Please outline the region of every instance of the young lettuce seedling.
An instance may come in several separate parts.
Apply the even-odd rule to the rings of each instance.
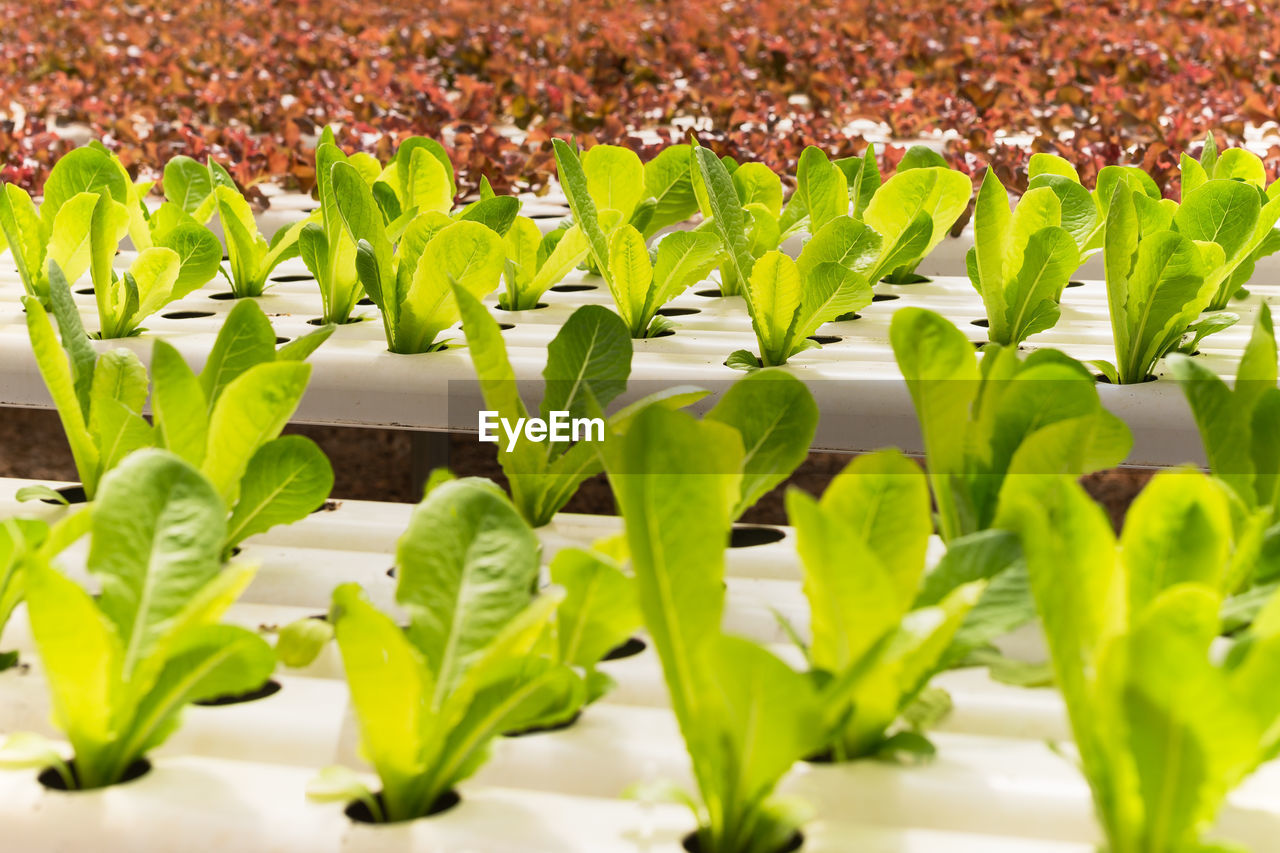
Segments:
[[[1209,274],[1223,264],[1224,250],[1214,242],[1196,242],[1168,228],[1165,220],[1155,221],[1143,214],[1142,198],[1122,183],[1117,183],[1105,226],[1104,252],[1108,301],[1117,363],[1093,362],[1111,383],[1131,384],[1145,381],[1159,360],[1180,346],[1192,353],[1201,338],[1224,327],[1219,314],[1195,323],[1214,295],[1216,284]],[[1236,322],[1233,314],[1225,325]]]
[[[13,737],[0,750],[0,767],[53,767],[68,790],[94,789],[120,782],[178,728],[180,710],[188,703],[248,692],[266,683],[276,663],[270,647],[257,633],[218,622],[253,577],[254,567],[241,565],[223,567],[220,555],[226,535],[226,508],[214,487],[194,468],[169,452],[149,449],[132,455],[106,477],[93,512],[87,569],[102,585],[98,600],[51,566],[44,550],[27,551],[24,561],[26,599],[31,629],[51,694],[55,720],[72,746],[75,759],[66,762],[55,748],[30,735]]]
[[[1093,379],[1084,366],[1055,350],[1037,350],[1022,360],[1016,350],[988,344],[980,361],[967,337],[946,319],[925,309],[909,307],[896,311],[889,330],[892,346],[919,419],[942,539],[949,540],[992,527],[1005,483],[1026,474],[1070,473],[1076,476],[1122,463],[1133,439],[1125,423],[1102,408]]]
[[[332,165],[330,182],[337,199],[335,211],[355,249],[355,266],[364,289],[380,310],[389,351],[396,353],[425,353],[446,348],[449,340],[439,340],[440,334],[461,319],[454,291],[459,288],[479,299],[496,289],[506,261],[503,238],[491,228],[477,221],[456,221],[438,210],[416,214],[407,225],[394,248],[383,216],[370,187],[352,165],[339,162]]]
[[[499,308],[512,311],[537,308],[540,297],[551,287],[558,283],[587,257],[589,250],[587,239],[579,226],[573,225],[565,229],[556,229],[544,235],[533,220],[525,217],[517,217],[504,238],[506,260],[503,272],[504,287],[499,296]]]
[[[276,349],[275,334],[261,308],[249,301],[236,304],[216,338],[203,371],[198,377],[168,342],[154,342],[150,377],[137,355],[123,348],[98,355],[88,343],[65,281],[55,267],[50,268],[52,306],[63,341],[60,347],[49,315],[34,297],[24,297],[28,327],[38,367],[57,408],[86,496],[94,500],[103,476],[140,447],[166,448],[204,472],[231,513],[225,546],[229,550],[250,535],[303,518],[323,502],[332,487],[333,471],[322,451],[306,437],[279,435],[300,401],[309,379],[310,367],[303,360],[333,332],[328,326]],[[141,415],[151,384],[152,424]]]
[[[856,457],[831,483],[819,501],[794,487],[786,493],[788,516],[795,529],[804,572],[804,590],[811,607],[811,643],[801,644],[822,694],[827,741],[823,751],[836,761],[897,753],[932,754],[933,748],[911,724],[890,732],[934,675],[958,656],[1033,615],[1028,606],[1015,620],[984,618],[969,620],[989,580],[1009,566],[1008,551],[983,534],[954,542],[942,564],[925,578],[926,553],[932,529],[928,483],[919,466],[894,449]],[[954,647],[964,625],[969,625],[961,650]]]
[[[1104,167],[1098,172],[1095,189],[1091,192],[1082,185],[1078,172],[1070,162],[1060,156],[1046,153],[1036,153],[1031,156],[1028,168],[1030,190],[1048,188],[1058,197],[1062,211],[1061,224],[1073,237],[1079,251],[1079,263],[1083,263],[1103,248],[1104,228],[1116,185],[1123,184],[1133,192],[1136,205],[1140,207],[1144,221],[1167,221],[1177,207],[1172,201],[1162,199],[1161,193],[1151,176],[1139,167],[1113,165]]]
[[[139,324],[159,308],[194,291],[212,277],[219,252],[215,236],[177,210],[163,208],[149,221],[140,197],[150,185],[135,186],[120,162],[97,142],[69,153],[52,168],[39,214],[28,194],[9,184],[0,193],[0,227],[28,294],[49,303],[48,264],[55,263],[71,282],[89,272],[97,302],[102,338],[125,337],[135,333]],[[112,266],[118,246],[126,234],[131,235],[140,254],[121,276]]]
[[[1249,510],[1270,509],[1272,518],[1280,518],[1280,454],[1277,450],[1280,432],[1280,390],[1277,386],[1277,348],[1269,305],[1263,303],[1249,341],[1238,364],[1233,388],[1200,361],[1181,354],[1170,354],[1168,361],[1173,376],[1179,381],[1197,423],[1210,469],[1217,478],[1230,485],[1237,496]]]
[[[1082,770],[1092,790],[1096,813],[1111,853],[1233,850],[1203,841],[1227,794],[1276,750],[1280,697],[1275,689],[1280,661],[1280,598],[1272,597],[1253,627],[1224,653],[1214,647],[1220,631],[1219,610],[1230,571],[1231,520],[1227,493],[1198,472],[1182,471],[1158,474],[1131,507],[1118,546],[1106,516],[1078,484],[1065,477],[1021,478],[1002,509],[1003,520],[1019,533],[1058,684],[1065,700]]]
[[[54,527],[59,536],[50,540],[49,525],[37,519],[6,519],[0,522],[0,637],[4,636],[4,627],[23,598],[23,583],[27,562],[36,551],[44,558],[50,558],[68,544],[68,538],[80,538],[89,515],[79,512]],[[18,662],[18,652],[0,652],[0,673]]]
[[[942,240],[966,208],[973,193],[972,181],[968,176],[947,166],[940,156],[921,147],[909,150],[892,178],[877,187],[861,215],[861,220],[881,237],[880,253],[868,278],[871,283],[882,281],[893,284],[910,284],[925,280],[915,272],[919,264]],[[863,165],[864,172],[867,163],[874,167],[874,154],[869,154]],[[864,177],[862,186],[870,186]]]
[[[409,613],[407,630],[374,607],[355,583],[336,588],[331,615],[360,731],[363,753],[381,779],[382,790],[375,795],[351,772],[336,767],[323,772],[307,790],[314,799],[361,801],[375,822],[397,822],[423,817],[440,808],[448,795],[483,763],[489,743],[503,732],[539,725],[550,711],[560,714],[564,692],[578,679],[573,670],[535,653],[561,596],[557,593],[535,595],[540,553],[538,538],[494,485],[471,480],[457,480],[439,485],[417,506],[397,549],[397,603]]]
[[[573,313],[548,346],[548,358],[543,373],[546,386],[539,410],[545,419],[554,411],[569,412],[571,417],[597,417],[625,389],[631,366],[632,346],[621,318],[601,306],[583,306]],[[499,461],[507,477],[513,503],[527,522],[537,528],[547,524],[573,495],[584,480],[600,471],[599,446],[591,441],[566,442],[560,441],[532,442],[521,432],[512,445],[505,435],[500,437]],[[521,397],[499,327],[487,309],[461,286],[454,289],[471,358],[486,406],[508,424],[522,423],[530,415]],[[642,406],[655,401],[678,407],[694,402],[707,393],[697,389],[678,387],[648,397],[614,414],[610,420],[617,430]]]
[[[601,698],[615,686],[613,679],[597,668],[608,653],[623,644],[643,623],[636,596],[635,581],[610,554],[567,547],[557,552],[549,567],[552,586],[561,590],[564,596],[557,607],[546,634],[537,651],[555,664],[571,669],[574,678],[564,680],[560,698],[555,701],[549,695],[545,712],[537,725],[542,728],[570,723],[585,707]]]
[[[299,240],[301,233],[311,220],[307,219],[278,230],[269,242],[259,231],[251,206],[225,170],[210,159],[205,182],[197,182],[190,178],[179,186],[185,188],[184,201],[188,206],[196,201],[192,216],[197,218],[209,208],[218,212],[225,237],[230,274],[225,273],[235,298],[255,297],[263,295],[268,276],[280,264],[300,254]],[[198,190],[208,187],[208,196],[196,202]],[[166,168],[166,183],[170,171]]]
[[[728,425],[652,405],[639,413],[626,433],[611,436],[605,447],[606,469],[624,522],[640,607],[663,668],[673,707],[689,752],[700,797],[678,796],[693,807],[698,824],[695,837],[700,853],[777,853],[792,843],[802,820],[799,807],[772,797],[778,782],[796,761],[822,747],[822,715],[818,694],[812,683],[758,644],[722,634],[724,557],[733,509],[740,493],[744,451],[740,437]]]
[[[1032,334],[1052,328],[1060,316],[1059,303],[1070,276],[1079,267],[1079,252],[1074,237],[1064,226],[1064,207],[1053,190],[1045,186],[1027,191],[1011,214],[1008,195],[991,168],[987,169],[975,206],[975,246],[968,251],[966,262],[969,279],[982,298],[986,309],[990,340],[998,344],[1015,346]]]
[[[703,280],[720,259],[720,241],[715,235],[707,231],[673,232],[659,242],[652,263],[642,233],[628,223],[615,230],[610,244],[608,281],[618,313],[626,324],[632,338],[655,337],[671,330],[674,324],[665,317],[657,315],[657,310],[694,284]]]
[[[730,367],[747,370],[785,364],[793,355],[821,345],[811,338],[822,324],[850,315],[872,302],[873,292],[864,272],[869,258],[874,258],[880,246],[879,236],[863,223],[845,214],[829,220],[805,246],[796,261],[776,250],[768,252],[753,263],[744,295],[760,351],[759,357],[745,350],[735,351],[725,363]]]
[[[691,149],[693,188],[705,222],[698,230],[710,230],[720,237],[723,254],[720,260],[720,291],[725,297],[744,293],[757,259],[778,249],[782,241],[808,224],[813,233],[831,218],[846,215],[848,205],[840,203],[848,191],[844,172],[830,163],[820,150],[811,146],[804,151],[800,159],[797,189],[784,211],[781,180],[771,169],[760,163],[737,164],[729,158],[717,158],[710,150],[696,144]]]

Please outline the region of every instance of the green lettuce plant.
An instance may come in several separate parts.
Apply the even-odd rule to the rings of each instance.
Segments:
[[[1273,519],[1280,516],[1280,398],[1280,390],[1277,386],[1277,350],[1271,313],[1268,305],[1263,302],[1250,338],[1237,365],[1234,385],[1230,386],[1212,370],[1196,359],[1180,354],[1170,354],[1168,361],[1172,374],[1180,383],[1198,427],[1210,469],[1216,477],[1229,485],[1249,510],[1269,509]]]
[[[1166,221],[1145,216],[1140,196],[1123,183],[1117,183],[1105,225],[1104,252],[1108,301],[1116,358],[1115,365],[1104,361],[1092,362],[1111,383],[1128,384],[1144,382],[1160,359],[1177,348],[1193,353],[1202,337],[1225,328],[1221,314],[1196,322],[1213,297],[1217,285],[1209,273],[1223,264],[1224,252],[1219,243],[1198,242],[1168,228]]]
[[[978,192],[974,214],[975,244],[965,256],[969,279],[982,298],[986,310],[990,341],[1003,345],[1016,345],[1031,335],[1054,327],[1060,315],[1059,303],[1070,276],[1079,266],[1079,249],[1071,232],[1064,226],[1066,212],[1058,196],[1048,186],[1027,190],[1011,213],[1008,194],[989,167]]]
[[[528,310],[537,307],[540,297],[586,259],[589,252],[588,241],[577,224],[564,229],[555,229],[544,235],[534,220],[524,217],[517,217],[504,238],[506,261],[503,272],[503,288],[499,296],[499,307],[505,310]]]
[[[33,519],[7,518],[0,522],[0,635],[16,607],[23,600],[25,565],[31,554],[38,551],[47,558],[65,545],[65,541],[49,542],[49,525],[44,521]],[[0,672],[18,663],[18,653],[0,651]],[[87,513],[76,514],[77,522],[59,526],[60,531],[78,529],[87,521]]]
[[[539,413],[545,420],[552,411],[568,412],[571,418],[603,417],[603,410],[625,390],[631,367],[632,345],[624,324],[616,314],[601,306],[583,306],[573,313],[548,346],[548,359],[542,375],[546,385]],[[598,440],[531,442],[522,430],[517,438],[500,435],[499,461],[508,480],[512,501],[526,521],[537,528],[546,525],[569,500],[584,480],[601,470]],[[523,423],[531,415],[520,395],[499,326],[482,304],[462,287],[454,287],[470,355],[486,407],[510,424]],[[660,399],[664,405],[684,406],[705,396],[705,392],[687,387],[676,387],[647,398],[614,414],[610,419],[614,429],[620,429],[639,407]]]
[[[337,197],[336,213],[355,249],[355,266],[364,289],[380,310],[389,351],[396,353],[422,353],[444,349],[449,342],[438,337],[461,319],[453,290],[460,288],[479,299],[496,289],[507,259],[502,237],[490,227],[477,221],[458,221],[439,211],[420,212],[405,226],[398,243],[393,246],[383,214],[376,203],[371,188],[351,164],[334,163],[330,179]]]
[[[670,331],[674,325],[665,317],[656,315],[659,309],[694,284],[704,279],[717,263],[720,255],[720,242],[714,234],[707,232],[673,232],[658,243],[652,262],[641,232],[627,223],[614,231],[610,244],[608,282],[618,313],[625,323],[632,338],[654,337]]]
[[[328,326],[276,349],[274,331],[262,310],[253,302],[240,302],[229,314],[214,343],[202,372],[197,376],[171,345],[159,339],[153,345],[150,375],[138,357],[126,348],[98,354],[88,342],[66,285],[56,267],[50,267],[52,310],[62,337],[59,344],[53,321],[35,297],[24,297],[27,325],[38,367],[57,408],[87,498],[94,499],[104,476],[133,452],[149,446],[167,449],[204,473],[231,514],[225,546],[228,550],[250,535],[303,518],[322,503],[332,487],[333,471],[322,451],[306,437],[279,435],[298,404],[310,378],[310,366],[303,361],[333,332]],[[150,390],[153,417],[150,423],[141,414]],[[56,496],[47,489],[35,489],[23,496]]]
[[[234,298],[255,297],[263,295],[270,274],[283,262],[300,255],[300,233],[313,221],[309,218],[278,230],[269,242],[260,232],[251,206],[222,167],[210,160],[205,183],[189,180],[180,186],[185,188],[184,203],[191,205],[200,189],[207,187],[209,194],[187,213],[195,219],[204,214],[207,207],[218,212],[226,242],[229,274],[225,272]],[[166,183],[170,180],[166,169]]]
[[[796,761],[822,746],[822,709],[813,684],[762,647],[744,639],[722,635],[720,626],[724,605],[724,557],[733,509],[741,490],[743,444],[735,430],[714,420],[698,421],[681,412],[651,405],[639,413],[625,433],[612,435],[605,447],[606,469],[624,522],[639,603],[651,638],[661,660],[673,708],[690,756],[699,796],[682,795],[697,817],[696,842],[701,853],[778,853],[792,841],[803,816],[798,806],[772,796],[779,780]]]
[[[1272,598],[1252,627],[1224,650],[1217,648],[1223,592],[1232,584],[1230,507],[1226,492],[1198,472],[1178,471],[1158,474],[1131,507],[1118,544],[1104,513],[1077,484],[1064,477],[1025,478],[1012,491],[1001,514],[1019,534],[1058,685],[1065,700],[1082,771],[1093,792],[1094,807],[1110,853],[1204,853],[1239,849],[1205,839],[1227,794],[1276,750],[1280,699],[1275,687],[1280,671],[1280,599]]]
[[[1219,154],[1211,132],[1206,138],[1199,160],[1194,159],[1184,152],[1180,160],[1182,202],[1173,218],[1174,228],[1195,241],[1212,241],[1222,247],[1225,259],[1210,271],[1208,276],[1218,286],[1208,306],[1208,310],[1221,311],[1239,293],[1252,275],[1257,261],[1280,250],[1280,231],[1275,227],[1280,214],[1280,186],[1273,184],[1267,188],[1265,168],[1261,158],[1246,149],[1229,149]]]
[[[531,652],[546,633],[560,594],[535,595],[540,550],[537,538],[506,498],[491,484],[459,479],[439,485],[417,506],[397,547],[397,602],[410,616],[407,629],[374,607],[355,583],[335,589],[331,616],[359,726],[363,754],[381,780],[381,791],[374,795],[355,774],[338,767],[325,771],[309,786],[309,795],[317,799],[361,801],[374,821],[396,822],[425,816],[444,805],[444,798],[484,763],[490,741],[503,732],[539,724],[551,706],[558,713],[566,682],[576,677],[572,670]]]
[[[1136,203],[1147,216],[1166,220],[1177,206],[1163,198],[1153,179],[1139,167],[1110,165],[1099,170],[1094,191],[1085,188],[1076,169],[1069,161],[1057,155],[1040,152],[1032,155],[1028,164],[1029,190],[1048,188],[1059,198],[1062,214],[1061,225],[1074,237],[1079,253],[1079,263],[1083,263],[1103,248],[1104,228],[1116,186],[1122,183],[1132,191]]]
[[[941,315],[912,306],[896,311],[889,330],[892,347],[917,414],[925,450],[928,473],[937,507],[939,532],[945,541],[992,527],[1005,484],[1028,474],[1068,473],[1076,476],[1121,464],[1131,447],[1132,437],[1125,423],[1102,408],[1092,376],[1083,366],[1056,350],[1037,350],[1022,360],[1014,348],[987,345],[980,360],[965,335]]]
[[[187,219],[180,211],[162,208],[149,223],[140,197],[146,193],[131,181],[122,164],[100,144],[92,144],[65,155],[51,170],[38,214],[33,200],[21,189],[8,184],[0,194],[0,227],[28,295],[49,302],[48,264],[55,264],[71,282],[90,273],[99,315],[101,338],[132,336],[147,316],[200,287],[212,277],[219,253],[216,238],[201,225]],[[132,236],[139,254],[123,274],[116,271],[112,263],[125,234]]]
[[[768,252],[753,263],[744,294],[760,352],[758,356],[745,350],[735,351],[726,362],[727,366],[746,370],[784,364],[796,354],[821,345],[812,337],[823,323],[850,316],[873,300],[871,285],[863,272],[868,258],[874,258],[880,245],[880,238],[863,223],[845,214],[829,220],[806,245],[795,261],[778,250]]]
[[[1007,615],[989,606],[985,615],[974,613],[989,580],[1010,567],[1009,551],[983,534],[953,541],[943,562],[926,576],[926,554],[932,530],[928,482],[919,466],[894,449],[856,457],[831,483],[819,500],[794,487],[785,496],[789,520],[795,527],[804,576],[803,588],[810,605],[810,641],[800,643],[821,694],[826,738],[822,752],[837,761],[899,753],[931,754],[933,749],[906,714],[935,674],[966,652],[1030,617],[1030,613]]]
[[[87,568],[102,585],[97,599],[51,566],[43,550],[27,551],[24,559],[25,591],[31,629],[51,695],[55,721],[69,740],[75,758],[67,762],[56,747],[33,735],[11,736],[0,749],[0,766],[53,768],[67,790],[94,789],[120,782],[178,728],[180,710],[188,703],[248,692],[266,683],[276,663],[270,646],[254,632],[218,621],[252,579],[254,567],[242,565],[223,566],[219,555],[226,536],[226,508],[214,487],[194,468],[171,453],[149,449],[133,455],[106,477],[93,513]]]
[[[919,264],[942,240],[966,208],[973,194],[972,181],[967,175],[949,168],[938,154],[918,147],[909,150],[893,176],[876,188],[861,215],[861,220],[881,237],[880,253],[867,279],[871,282],[883,281],[894,284],[909,284],[923,280],[915,271]],[[871,149],[862,162],[862,169],[876,164]],[[870,186],[873,182],[864,177],[850,189]]]

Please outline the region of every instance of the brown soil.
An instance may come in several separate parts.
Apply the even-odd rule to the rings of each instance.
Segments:
[[[415,436],[409,431],[319,426],[290,426],[285,432],[310,436],[330,456],[337,478],[333,494],[336,498],[413,502],[419,497],[414,488]],[[0,408],[0,476],[45,480],[76,480],[76,473],[57,416],[53,411]],[[785,524],[783,493],[791,484],[818,495],[850,459],[846,454],[813,453],[785,483],[770,492],[743,517],[747,523]],[[1105,507],[1117,529],[1129,504],[1154,472],[1142,469],[1115,469],[1086,476],[1082,481],[1089,493]],[[448,466],[459,476],[481,476],[504,482],[494,445],[480,444],[470,435],[451,435],[448,447]],[[573,512],[613,513],[613,499],[602,475],[587,481],[566,509]],[[430,439],[418,438],[419,447]]]

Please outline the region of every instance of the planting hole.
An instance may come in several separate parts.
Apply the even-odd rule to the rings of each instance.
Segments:
[[[550,290],[557,292],[578,292],[589,291],[597,289],[597,285],[587,284],[564,284],[551,287]]]
[[[883,302],[896,300],[900,298],[897,294],[874,294],[872,302]]]
[[[990,342],[988,341],[971,341],[975,349],[980,350]]]
[[[279,336],[277,336],[275,340],[276,344],[279,345],[285,344],[291,340],[291,338]]]
[[[671,336],[675,334],[675,331],[671,329],[664,329],[641,340],[651,340]]]
[[[331,512],[336,510],[340,507],[340,502],[332,500],[326,500],[324,503],[312,511],[312,514],[322,512]]]
[[[499,329],[503,331],[508,330],[515,328],[515,324],[507,323],[499,323]]]
[[[366,296],[367,297],[363,297],[357,301],[357,305],[366,306],[372,306],[376,304],[372,299]]]
[[[509,311],[536,310],[548,308],[548,304],[539,302],[531,308],[527,309],[510,309],[499,306],[494,306],[498,309],[496,310]]]
[[[1073,280],[1067,283],[1066,287],[1071,288],[1084,286],[1085,282],[1081,281]]]
[[[701,309],[687,308],[680,308],[665,308],[659,309],[656,313],[662,316],[670,317],[687,316],[701,313]]]
[[[197,706],[216,707],[243,704],[267,698],[281,691],[282,687],[277,681],[271,679],[257,689],[239,694],[229,694],[195,702]]]
[[[766,526],[744,525],[735,525],[731,532],[730,543],[730,548],[741,548],[758,546],[780,541],[785,538],[784,532],[778,528]]]
[[[575,713],[570,717],[562,722],[546,725],[540,725],[502,733],[505,738],[518,738],[564,730],[573,726],[580,719],[581,711]]]
[[[989,328],[989,321],[986,319],[980,319],[978,320],[971,321],[971,325],[983,328]]]
[[[94,295],[95,291],[91,286],[86,288],[80,288],[75,291],[76,294],[85,295]]]
[[[624,659],[635,656],[643,652],[647,647],[645,641],[637,637],[631,637],[605,654],[603,658],[604,661],[611,661]]]
[[[86,503],[88,499],[82,486],[77,485],[58,488],[54,490],[64,498],[67,503],[73,505]],[[59,505],[59,502],[51,498],[42,498],[41,501],[48,504]]]
[[[821,345],[827,345],[837,343],[843,339],[839,336],[812,335],[807,338]]]
[[[214,316],[213,312],[195,311],[176,311],[160,315],[165,319],[177,320],[186,319],[196,319]]]
[[[214,300],[225,301],[235,300],[237,297],[235,293],[229,291],[227,292],[222,292],[211,294],[210,293],[209,298]]]
[[[351,317],[339,325],[351,325],[365,321],[368,318],[362,317]],[[326,321],[322,318],[314,318],[306,321],[309,325],[316,326],[322,326],[327,325]]]
[[[37,778],[40,784],[46,789],[64,792],[73,792],[83,790],[78,787],[78,779],[75,760],[67,761],[67,767],[76,783],[77,787],[69,789],[62,775],[54,767],[48,767],[41,771]],[[129,766],[119,781],[114,784],[119,785],[134,781],[149,773],[152,769],[151,763],[145,758],[140,758]]]
[[[714,288],[712,289],[707,289],[696,291],[695,290],[694,295],[706,298],[720,298],[723,294],[719,288]]]
[[[286,283],[306,281],[314,281],[314,277],[309,274],[284,274],[271,277],[271,281],[275,282]]]
[[[917,273],[909,273],[899,277],[887,276],[881,279],[882,282],[897,285],[907,285],[914,284],[929,283],[931,279]]]
[[[839,315],[835,318],[835,322],[850,321],[857,320],[861,318],[860,314],[851,312]]]
[[[1103,374],[1094,374],[1095,380],[1100,384],[1113,384],[1110,379]],[[1157,381],[1157,376],[1153,374],[1147,374],[1141,383],[1147,383]]]
[[[344,814],[351,820],[358,823],[378,823],[364,801],[356,800],[348,804],[344,810]],[[457,806],[461,801],[461,797],[456,791],[450,790],[440,796],[423,817],[428,817],[443,813]],[[376,793],[373,798],[378,802],[379,806],[385,810],[385,805],[381,793]]]
[[[787,842],[772,853],[792,853],[801,849],[804,843],[804,837],[801,832],[795,831]],[[682,848],[689,853],[702,853],[702,849],[696,832],[686,835],[682,840]]]

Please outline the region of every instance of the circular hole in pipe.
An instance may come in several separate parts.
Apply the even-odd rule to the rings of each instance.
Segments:
[[[348,803],[344,810],[344,814],[353,822],[374,824],[379,823],[374,816],[365,802],[358,800]],[[460,796],[455,790],[450,790],[440,796],[423,817],[428,817],[443,813],[457,806],[462,801]],[[385,803],[381,791],[373,796],[380,806],[385,811]]]
[[[812,335],[807,338],[821,345],[828,345],[840,342],[843,338],[839,336],[821,335]]]
[[[662,316],[669,317],[688,316],[701,313],[701,309],[691,308],[682,308],[676,307],[674,308],[665,308],[659,309],[656,313]]]
[[[598,286],[590,284],[563,284],[550,287],[550,290],[557,292],[579,292],[596,290]]]
[[[601,660],[612,661],[624,659],[635,656],[643,652],[647,647],[645,641],[637,637],[631,637],[605,654]]]
[[[900,298],[897,294],[874,294],[872,302],[883,302],[896,300]]]
[[[215,316],[213,312],[197,311],[176,311],[167,313],[161,315],[162,318],[174,320],[189,319],[197,319]]]
[[[39,783],[45,788],[50,790],[75,793],[83,789],[77,788],[68,789],[66,781],[54,767],[47,767],[40,772],[37,778]],[[130,765],[118,782],[114,783],[113,787],[134,781],[144,776],[152,770],[151,762],[145,758],[140,758]],[[67,764],[73,778],[78,781],[75,759],[71,759]]]
[[[54,490],[66,500],[67,504],[73,505],[86,503],[88,500],[83,486],[79,485],[73,485],[59,488]],[[55,505],[59,505],[59,502],[50,498],[42,498],[41,502]]]
[[[737,548],[753,547],[780,541],[785,538],[784,532],[776,527],[752,525],[735,525],[732,530],[730,538],[730,548]]]
[[[193,704],[206,707],[219,707],[247,703],[267,698],[278,693],[282,690],[282,685],[273,679],[271,679],[258,688],[239,694],[229,694],[195,702]]]

